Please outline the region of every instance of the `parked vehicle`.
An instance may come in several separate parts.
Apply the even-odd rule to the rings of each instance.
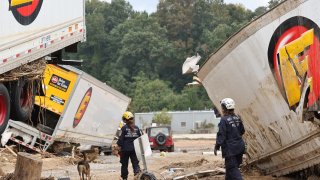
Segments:
[[[154,127],[150,127],[146,128],[146,132],[149,138],[150,145],[152,150],[158,150],[163,151],[174,152],[174,144],[172,136],[171,127],[169,126],[158,126]]]
[[[211,99],[216,107],[220,107],[219,102],[222,98],[229,97],[235,100],[237,113],[241,115],[246,129],[245,138],[248,145],[247,153],[249,164],[255,164],[267,174],[279,176],[309,168],[320,163],[319,141],[320,83],[319,69],[320,65],[320,45],[319,12],[320,0],[286,0],[278,6],[250,23],[225,42],[223,46],[208,59],[197,74]]]

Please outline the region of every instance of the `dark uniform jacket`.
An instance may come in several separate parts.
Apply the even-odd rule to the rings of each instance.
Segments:
[[[219,130],[217,134],[216,146],[219,148],[221,147],[222,149],[222,156],[225,157],[235,156],[241,154],[243,154],[245,150],[245,145],[242,136],[245,132],[244,127],[241,120],[239,116],[233,115],[228,115],[223,117],[222,117],[218,126],[219,126]]]
[[[121,134],[117,143],[121,148],[121,151],[134,151],[134,146],[133,141],[139,137],[141,136],[141,132],[137,125],[136,127],[135,125],[134,130],[132,133],[128,125],[126,125],[121,128]]]

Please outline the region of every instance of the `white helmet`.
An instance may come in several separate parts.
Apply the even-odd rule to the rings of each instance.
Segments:
[[[235,103],[233,99],[229,98],[225,98],[221,100],[220,103],[220,104],[225,106],[226,108],[226,109],[230,110],[235,108]]]

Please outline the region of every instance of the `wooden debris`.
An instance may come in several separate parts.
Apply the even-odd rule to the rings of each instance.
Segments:
[[[182,180],[189,179],[187,180],[192,179],[197,179],[205,177],[209,177],[225,174],[225,169],[223,168],[217,168],[213,170],[211,170],[199,171],[185,175],[179,176],[172,179],[175,180]]]
[[[40,157],[26,153],[22,152],[19,152],[17,158],[14,174],[14,180],[39,180],[41,177],[42,165],[42,161]]]
[[[1,148],[0,153],[1,153],[5,150],[7,149],[5,148]]]
[[[45,69],[46,63],[46,61],[42,59],[41,60],[30,62],[32,63],[25,64],[18,67],[6,73],[0,75],[0,82],[4,82],[17,80],[21,77],[25,77],[30,80],[38,79],[38,78],[42,76]]]
[[[12,180],[13,176],[13,173],[9,173],[4,176],[0,178],[0,180]]]
[[[5,174],[1,168],[0,169],[0,176],[4,176]]]
[[[14,156],[18,156],[17,155],[11,148],[6,145],[5,144],[5,148],[9,150]]]

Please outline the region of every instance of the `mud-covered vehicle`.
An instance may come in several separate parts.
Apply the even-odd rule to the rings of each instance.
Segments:
[[[146,133],[148,134],[150,145],[152,150],[158,150],[163,151],[174,152],[174,144],[172,136],[171,127],[169,126],[159,126],[155,127],[150,127],[146,129]]]

